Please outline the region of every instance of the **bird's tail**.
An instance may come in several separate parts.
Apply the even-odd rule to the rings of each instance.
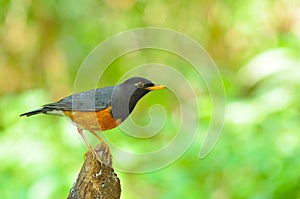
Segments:
[[[47,111],[43,108],[42,108],[40,109],[39,109],[32,111],[21,114],[20,116],[28,116],[26,117],[31,116],[37,114],[44,113]]]

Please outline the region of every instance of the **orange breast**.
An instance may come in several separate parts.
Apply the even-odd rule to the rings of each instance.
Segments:
[[[117,126],[122,122],[118,121],[115,121],[111,114],[111,106],[107,108],[106,109],[94,112],[70,111],[64,111],[65,115],[69,117],[73,122],[81,128],[88,130],[104,131],[105,130],[111,129]]]

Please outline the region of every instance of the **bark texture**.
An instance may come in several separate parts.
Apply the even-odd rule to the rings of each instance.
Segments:
[[[90,152],[87,154],[83,165],[75,183],[69,193],[68,199],[119,199],[121,194],[121,190],[120,181],[113,169],[112,164],[111,155],[108,148],[102,144],[98,144],[95,149],[99,155],[102,162],[101,164],[96,158],[94,158],[92,153]]]

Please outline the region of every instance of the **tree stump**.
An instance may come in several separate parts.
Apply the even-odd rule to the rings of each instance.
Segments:
[[[104,144],[100,144],[96,146],[95,150],[99,155],[102,162],[101,164],[97,159],[93,157],[93,154],[89,151],[85,159],[84,163],[78,176],[76,181],[71,189],[69,194],[68,199],[119,199],[121,194],[121,190],[120,181],[113,169],[112,164],[111,155],[109,149]]]

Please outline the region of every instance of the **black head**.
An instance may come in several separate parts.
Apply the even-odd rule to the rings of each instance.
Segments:
[[[152,82],[149,80],[145,78],[139,77],[134,77],[129,79],[128,79],[121,84],[120,85],[120,86],[129,87],[127,88],[131,87],[136,89],[140,91],[145,91],[145,90],[149,92],[149,91],[154,90],[159,90],[165,88],[165,86],[156,85]]]
[[[128,79],[121,84],[117,85],[114,90],[112,98],[112,104],[113,110],[112,108],[112,113],[115,119],[121,119],[122,121],[125,120],[132,111],[134,108],[136,104],[142,97],[148,93],[153,90],[159,90],[165,88],[165,86],[156,85],[151,81],[147,79],[140,77],[134,77],[129,79]]]

